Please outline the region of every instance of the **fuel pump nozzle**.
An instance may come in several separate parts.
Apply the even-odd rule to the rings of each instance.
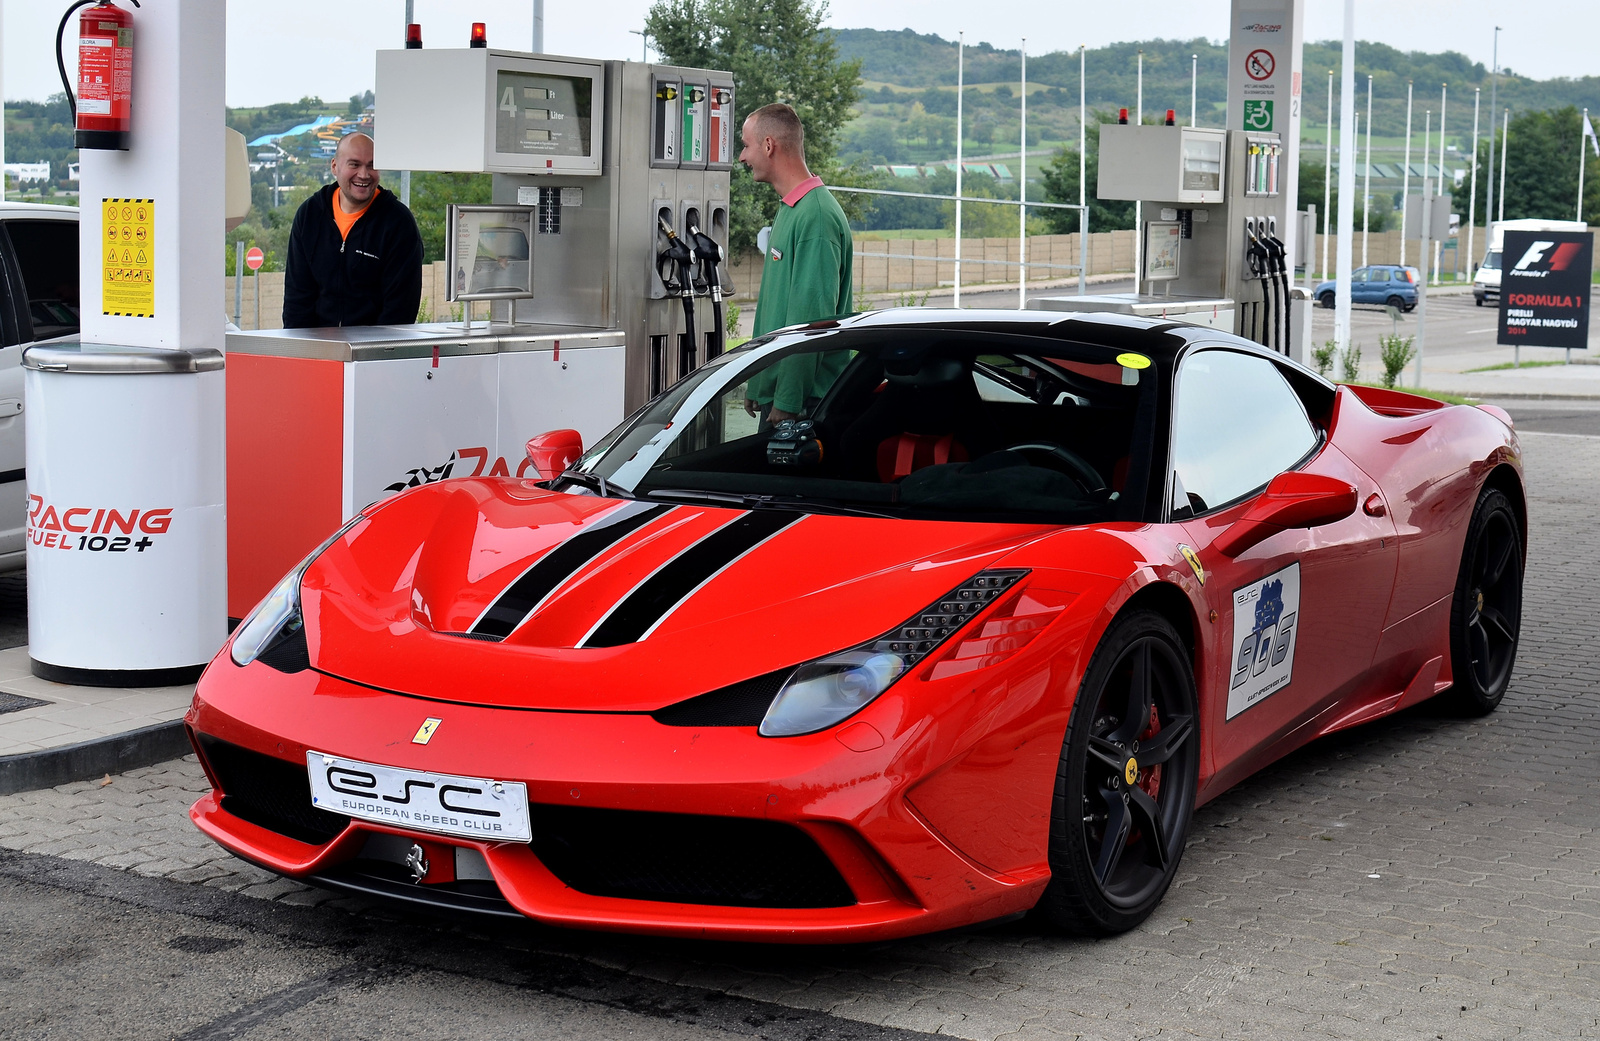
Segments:
[[[681,298],[686,324],[683,342],[680,346],[679,378],[696,368],[694,357],[696,339],[694,309],[694,271],[697,259],[693,245],[678,236],[666,219],[658,215],[658,228],[667,238],[667,244],[657,255],[657,273],[668,293]]]
[[[722,302],[723,298],[723,287],[720,268],[723,258],[722,249],[716,240],[705,234],[696,225],[690,224],[685,230],[694,246],[694,251],[698,259],[701,284],[707,288],[712,302],[713,324],[711,341],[714,346],[708,352],[711,358],[721,354],[725,347],[725,331]]]

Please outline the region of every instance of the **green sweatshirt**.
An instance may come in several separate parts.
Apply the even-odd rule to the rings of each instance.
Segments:
[[[852,312],[852,235],[845,215],[831,193],[819,185],[808,190],[793,206],[782,202],[771,232],[754,323],[756,337],[778,328],[842,316]],[[792,356],[752,378],[747,393],[755,402],[799,415],[808,401],[822,397],[848,361],[848,352],[809,352]]]

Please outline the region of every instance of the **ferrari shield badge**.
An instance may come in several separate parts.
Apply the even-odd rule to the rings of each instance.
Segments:
[[[1203,586],[1206,580],[1204,568],[1198,556],[1193,548],[1185,544],[1179,544],[1178,549],[1191,568],[1198,582]]]
[[[427,745],[443,720],[439,718],[429,717],[422,722],[412,739],[412,744]]]
[[[1257,582],[1235,590],[1232,596],[1234,621],[1233,644],[1233,665],[1226,717],[1230,719],[1291,683],[1300,595],[1300,570],[1297,562]]]

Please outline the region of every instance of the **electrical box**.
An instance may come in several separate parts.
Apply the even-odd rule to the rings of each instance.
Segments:
[[[377,60],[375,122],[375,162],[379,169],[596,176],[601,173],[604,127],[606,70],[604,63],[542,57],[483,48],[466,49],[378,51]]]
[[[1227,131],[1217,128],[1110,124],[1100,127],[1098,198],[1193,204],[1222,203],[1226,189]]]

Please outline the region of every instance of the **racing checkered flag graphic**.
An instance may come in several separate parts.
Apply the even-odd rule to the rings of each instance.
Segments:
[[[426,467],[414,468],[406,471],[406,478],[396,483],[386,486],[385,491],[398,492],[451,478],[453,468],[460,459],[459,453],[453,451],[447,462],[437,467],[430,468]]]

